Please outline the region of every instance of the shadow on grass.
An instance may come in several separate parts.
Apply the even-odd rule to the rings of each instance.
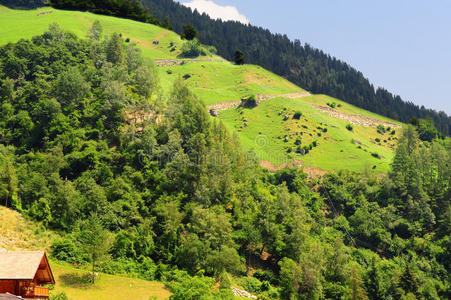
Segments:
[[[62,284],[62,285],[69,286],[75,288],[81,288],[85,289],[90,288],[96,288],[96,286],[92,283],[91,278],[92,280],[91,274],[88,273],[82,274],[75,272],[71,272],[73,273],[66,273],[59,276],[59,279]]]

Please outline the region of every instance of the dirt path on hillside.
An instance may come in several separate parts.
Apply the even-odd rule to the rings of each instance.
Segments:
[[[154,60],[154,62],[156,65],[161,67],[168,66],[173,66],[182,65],[183,63],[187,63],[206,62],[223,62],[222,60],[218,59],[158,59]]]
[[[308,96],[312,95],[311,94],[307,92],[296,92],[298,93],[280,94],[266,94],[268,95],[258,94],[256,95],[257,101],[263,101],[272,99],[280,97],[293,99],[300,98]],[[219,103],[208,105],[207,108],[209,110],[214,110],[217,112],[233,108],[239,106],[241,103],[241,101],[233,100],[229,101],[227,101]]]
[[[319,169],[304,167],[303,166],[302,162],[298,160],[294,160],[288,163],[284,163],[278,166],[276,166],[270,162],[265,160],[264,160],[260,162],[260,166],[267,169],[272,172],[275,172],[284,168],[288,166],[290,167],[303,168],[303,171],[307,174],[309,178],[315,178],[323,175],[327,173],[326,171]]]
[[[344,120],[352,124],[359,126],[370,127],[374,127],[379,125],[383,125],[387,127],[396,128],[400,128],[400,126],[391,122],[379,120],[373,118],[355,114],[351,114],[340,112],[332,108],[325,106],[310,104],[308,104],[318,109],[322,112],[327,114],[330,116]]]

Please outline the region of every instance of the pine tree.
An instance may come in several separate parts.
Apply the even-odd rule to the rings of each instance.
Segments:
[[[245,57],[244,53],[240,50],[237,50],[235,53],[235,55],[234,60],[237,65],[243,65],[245,62]]]

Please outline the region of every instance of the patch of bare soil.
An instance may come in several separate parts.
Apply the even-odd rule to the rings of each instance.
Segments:
[[[322,112],[327,114],[330,116],[344,120],[350,123],[358,126],[371,127],[381,125],[388,127],[397,128],[401,127],[391,122],[383,121],[379,120],[369,117],[355,114],[351,114],[340,112],[332,108],[326,106],[318,105],[312,105],[312,106],[318,109]]]
[[[307,174],[309,178],[315,178],[323,175],[327,173],[326,171],[319,169],[304,167],[303,167],[302,162],[298,160],[294,160],[288,163],[284,163],[278,166],[276,166],[270,162],[265,160],[260,162],[260,165],[264,168],[265,168],[272,172],[275,172],[284,168],[288,166],[290,167],[303,168],[303,170]]]
[[[300,98],[308,96],[312,95],[311,94],[307,92],[296,92],[298,93],[280,94],[273,94],[267,95],[257,94],[256,96],[257,100],[262,100],[260,101],[268,100],[280,97],[292,99]]]
[[[174,66],[181,65],[185,63],[207,62],[222,62],[222,60],[216,59],[157,59],[153,62],[158,66]]]
[[[256,95],[257,101],[263,101],[281,97],[292,99],[300,98],[305,97],[311,95],[307,92],[297,92],[299,93],[279,94],[274,94],[268,95],[258,94]],[[208,110],[213,110],[217,112],[233,108],[239,106],[241,103],[241,101],[233,100],[229,101],[227,101],[210,105],[206,106]]]

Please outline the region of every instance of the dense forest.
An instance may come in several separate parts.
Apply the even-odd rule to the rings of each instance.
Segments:
[[[160,20],[168,19],[177,33],[182,33],[184,23],[192,23],[199,32],[199,38],[202,43],[214,46],[218,50],[218,54],[229,60],[233,60],[236,50],[244,51],[248,63],[256,64],[286,78],[313,93],[323,93],[340,99],[357,106],[394,119],[406,123],[413,118],[425,118],[429,116],[434,122],[437,129],[447,135],[451,135],[451,117],[442,112],[437,112],[433,110],[404,101],[398,96],[392,94],[383,88],[375,88],[363,74],[345,63],[307,44],[302,44],[300,40],[291,41],[286,35],[272,34],[269,30],[236,22],[223,22],[219,20],[212,20],[207,14],[200,14],[172,0],[142,0],[143,4]]]
[[[448,139],[421,143],[413,126],[408,127],[399,142],[390,173],[380,179],[369,170],[363,174],[341,171],[310,180],[302,170],[288,168],[271,173],[260,168],[253,153],[243,153],[236,137],[231,135],[222,124],[211,120],[204,106],[181,81],[176,82],[170,94],[162,94],[155,66],[142,57],[139,49],[116,34],[103,39],[101,24],[96,21],[84,41],[53,24],[43,35],[0,47],[0,204],[17,210],[59,233],[60,237],[53,244],[52,257],[78,264],[95,263],[95,270],[167,282],[173,293],[172,299],[231,299],[230,283],[236,283],[263,299],[443,299],[451,297],[450,273],[451,241],[451,146]],[[211,288],[219,281],[219,289]]]

